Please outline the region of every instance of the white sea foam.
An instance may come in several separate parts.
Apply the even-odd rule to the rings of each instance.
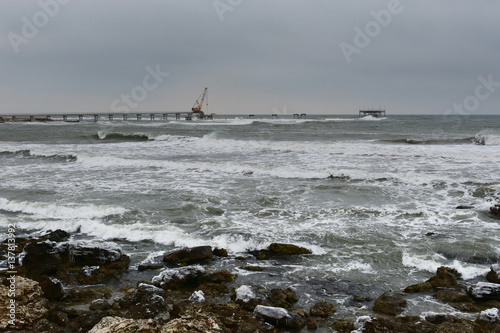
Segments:
[[[0,198],[0,210],[34,215],[43,218],[69,219],[90,218],[99,218],[111,215],[125,213],[127,210],[121,207],[104,205],[95,205],[89,204],[85,205],[79,204],[59,204],[40,202],[33,202],[13,200],[9,200],[4,198]]]
[[[497,131],[491,129],[487,129],[480,132],[475,135],[474,141],[476,144],[480,144],[490,146],[500,146],[500,133]]]

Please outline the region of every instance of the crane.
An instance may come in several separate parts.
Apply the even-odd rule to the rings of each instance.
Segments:
[[[208,108],[208,106],[207,89],[209,88],[205,87],[204,91],[196,101],[193,106],[192,108],[192,112],[200,114],[202,117],[204,113],[202,111],[203,104],[206,98],[207,101],[206,104]]]

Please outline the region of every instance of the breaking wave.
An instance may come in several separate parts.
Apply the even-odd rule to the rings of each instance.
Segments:
[[[500,133],[495,132],[491,130],[483,130],[475,135],[473,142],[478,145],[496,146],[500,146]]]

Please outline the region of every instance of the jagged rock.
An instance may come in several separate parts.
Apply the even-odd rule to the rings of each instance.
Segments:
[[[392,319],[380,317],[372,319],[364,324],[362,331],[364,333],[395,332],[407,332],[430,333],[455,333],[459,332],[464,333],[470,333],[481,332],[478,325],[469,320],[448,316],[441,322],[432,323],[419,317],[397,317]]]
[[[16,276],[6,280],[8,285],[0,285],[0,330],[4,330],[8,327],[11,329],[28,329],[31,327],[48,313],[48,300],[44,298],[42,290],[38,282],[20,276]]]
[[[254,315],[273,325],[286,328],[300,328],[304,327],[306,323],[305,319],[283,308],[266,306],[261,305],[257,305],[254,310]]]
[[[128,317],[135,319],[147,319],[154,318],[161,313],[169,314],[168,313],[167,303],[165,299],[166,294],[164,290],[151,284],[140,283],[139,285],[130,299],[130,306],[126,312]]]
[[[427,282],[424,282],[409,286],[404,289],[404,292],[409,293],[429,292],[432,292],[434,289],[431,283],[426,281]]]
[[[494,283],[500,283],[500,265],[498,264],[493,264],[492,266],[491,264],[491,269],[488,273],[486,277],[489,282]]]
[[[310,315],[316,317],[328,317],[332,315],[337,310],[334,305],[325,301],[321,301],[313,305],[310,309]]]
[[[138,267],[138,271],[153,270],[157,270],[162,268],[165,266],[162,264],[156,264],[153,263],[149,264],[139,264]]]
[[[471,297],[477,300],[500,300],[500,284],[485,282],[478,282],[477,284],[472,286],[468,289],[468,293],[469,293]]]
[[[50,300],[56,300],[62,298],[64,295],[64,289],[62,283],[57,279],[52,277],[42,276],[41,276],[38,282],[39,282],[41,288],[44,293],[45,298],[46,298]]]
[[[220,257],[228,257],[228,253],[226,249],[222,248],[216,248],[213,250],[213,254]]]
[[[239,268],[244,269],[250,271],[262,271],[265,269],[260,266],[253,266],[249,265],[247,266],[242,266]]]
[[[98,284],[110,279],[118,279],[121,274],[128,269],[130,260],[128,256],[123,254],[119,246],[114,243],[108,242],[101,242],[101,243],[85,241],[58,243],[47,240],[42,242],[28,243],[24,248],[24,257],[22,261],[22,266],[19,270],[27,276],[38,281],[44,281],[44,275],[57,277],[63,282],[69,284]]]
[[[71,236],[70,233],[60,229],[58,229],[54,231],[51,231],[47,234],[41,237],[40,240],[48,240],[54,242],[62,242],[67,241],[70,237]]]
[[[65,294],[62,299],[63,302],[77,304],[88,304],[92,301],[96,299],[109,299],[112,295],[114,289],[104,286],[99,287],[74,287],[70,289],[66,290]]]
[[[333,323],[331,327],[333,329],[337,332],[344,333],[350,333],[356,329],[354,325],[354,320],[351,318],[343,318]]]
[[[49,314],[47,319],[52,322],[56,324],[61,327],[65,327],[67,324],[69,320],[67,313],[66,313],[62,311],[56,310],[57,311],[53,311]]]
[[[145,319],[137,320],[125,318],[117,317],[103,317],[88,333],[132,333],[139,332],[144,333],[155,332],[159,332],[158,326],[156,322],[150,319]]]
[[[198,246],[200,247],[187,248],[168,254],[163,259],[164,262],[170,263],[185,264],[200,263],[212,260],[213,258],[213,254],[212,250],[210,246]]]
[[[198,278],[205,274],[205,269],[199,265],[194,265],[196,266],[191,266],[176,268],[162,270],[159,275],[153,277],[152,282],[155,286],[160,287],[164,289],[183,287],[189,286],[196,287],[198,284]]]
[[[197,302],[199,303],[204,302],[206,301],[205,296],[202,290],[196,290],[198,291],[194,291],[192,295],[189,297],[189,301],[192,302]]]
[[[499,310],[498,308],[490,308],[492,309],[488,309],[481,312],[478,318],[478,320],[479,320],[492,323],[500,323],[500,319]]]
[[[427,282],[429,282],[436,291],[439,288],[452,288],[460,290],[461,288],[457,281],[462,276],[455,269],[442,266],[437,269],[436,275],[430,278]]]
[[[461,291],[456,290],[452,289],[441,289],[436,292],[435,298],[442,301],[451,302],[471,302],[473,301],[469,295]]]
[[[403,298],[403,294],[391,291],[388,291],[381,295],[374,303],[373,310],[379,312],[390,315],[395,316],[403,311],[407,304],[407,301]]]
[[[284,289],[280,289],[276,288],[271,290],[270,295],[268,298],[268,300],[271,305],[276,307],[291,308],[293,304],[294,303],[298,301],[298,298],[295,291],[294,290],[290,288]]]
[[[107,300],[105,299],[98,299],[92,301],[89,306],[89,309],[93,311],[102,311],[107,310],[111,308],[111,306]]]
[[[496,204],[490,208],[490,212],[495,215],[500,216],[500,204]]]
[[[284,255],[292,255],[307,254],[311,254],[312,252],[308,249],[291,244],[272,243],[269,247],[269,249],[273,254]]]

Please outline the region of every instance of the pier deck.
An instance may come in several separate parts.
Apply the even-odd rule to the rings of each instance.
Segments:
[[[167,121],[170,116],[175,116],[175,120],[181,120],[182,115],[187,120],[192,120],[194,112],[188,111],[173,111],[171,112],[141,112],[119,113],[100,112],[84,113],[44,113],[22,114],[0,114],[0,122],[46,122],[53,121],[76,122],[80,122],[85,119],[89,119],[96,122],[102,119],[105,119],[110,121],[117,120],[124,120],[122,121],[135,120],[140,121],[144,118],[149,118],[150,121],[160,120]],[[215,114],[213,113],[209,115],[203,115],[203,119],[215,119]]]

